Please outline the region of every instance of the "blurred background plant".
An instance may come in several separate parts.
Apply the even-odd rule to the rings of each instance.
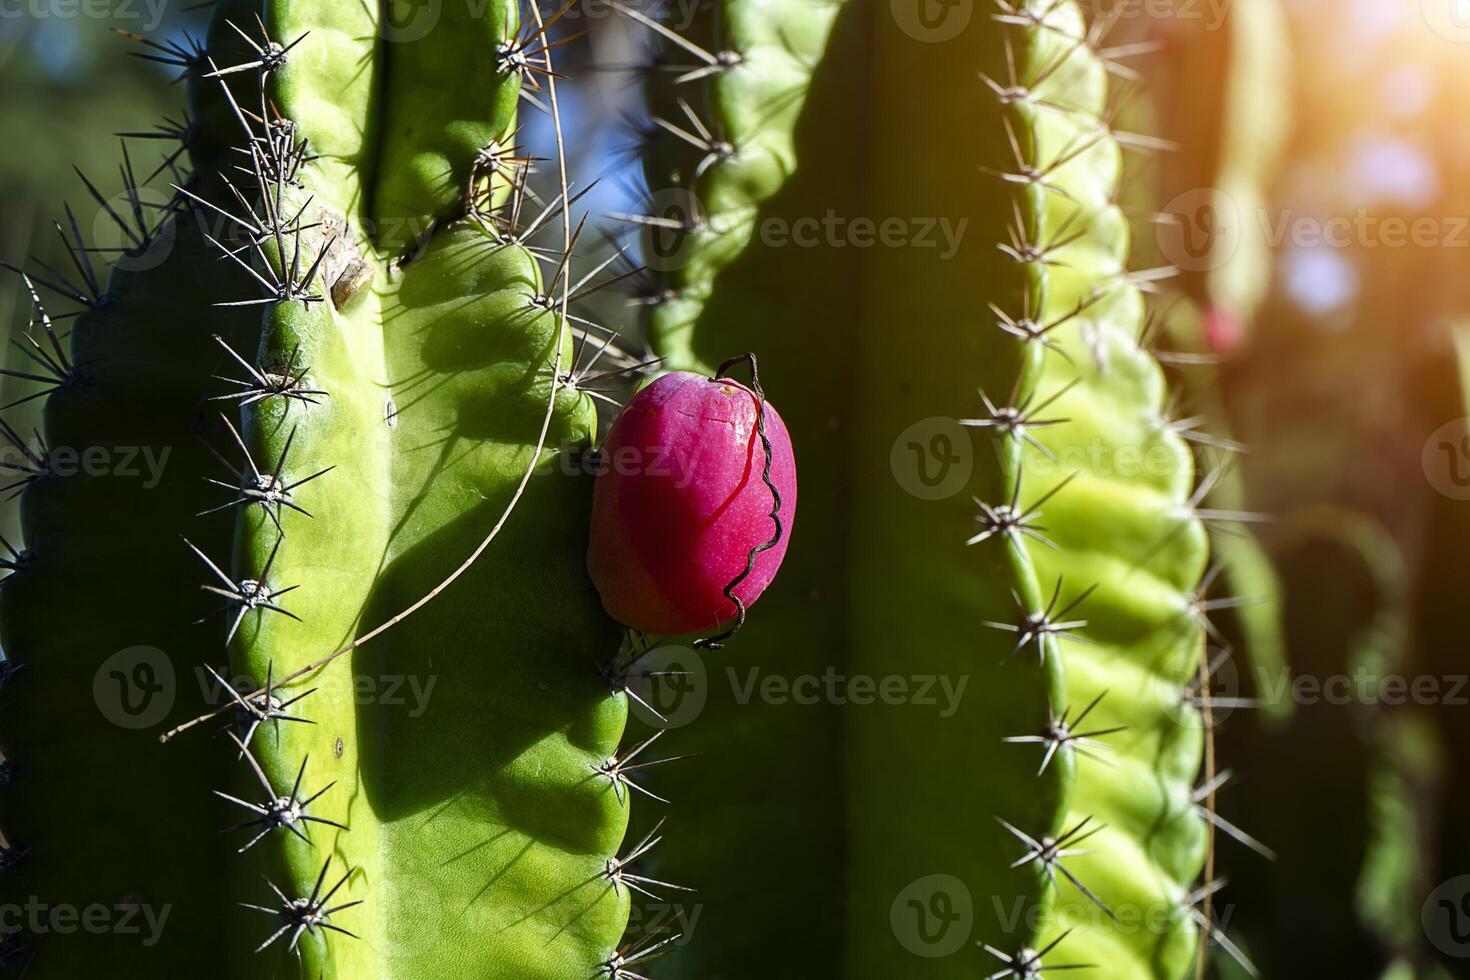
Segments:
[[[1195,401],[1180,414],[1224,412],[1227,431],[1248,449],[1221,485],[1227,509],[1245,508],[1264,519],[1248,526],[1268,552],[1275,574],[1232,584],[1273,608],[1267,622],[1248,606],[1226,612],[1220,645],[1245,651],[1216,686],[1248,708],[1217,717],[1219,753],[1239,775],[1219,803],[1221,817],[1255,835],[1245,846],[1272,853],[1260,862],[1222,833],[1218,867],[1246,897],[1230,907],[1229,929],[1266,976],[1431,977],[1466,974],[1470,854],[1454,832],[1470,812],[1462,761],[1469,731],[1462,613],[1470,539],[1470,457],[1455,326],[1470,310],[1463,265],[1470,256],[1470,191],[1462,101],[1470,71],[1470,22],[1462,5],[1434,0],[1289,0],[1290,73],[1249,26],[1233,33],[1248,49],[1221,53],[1220,33],[1182,20],[1151,25],[1163,48],[1150,69],[1163,132],[1183,145],[1158,157],[1157,208],[1197,222],[1200,188],[1223,190],[1210,214],[1223,254],[1193,265],[1167,220],[1139,242],[1182,268],[1178,286],[1197,315],[1175,315],[1175,340],[1205,358],[1177,362]],[[1277,130],[1289,112],[1283,158],[1263,170],[1264,188],[1238,187],[1230,170]],[[1210,152],[1209,133],[1223,134],[1221,174],[1201,180],[1195,155]],[[1237,19],[1263,17],[1255,0],[1221,6]],[[1221,69],[1236,62],[1245,79],[1221,83]],[[1222,975],[1239,969],[1221,959]]]
[[[1217,417],[1248,450],[1220,483],[1221,506],[1258,512],[1267,520],[1250,524],[1271,563],[1245,575],[1262,604],[1225,611],[1220,642],[1247,650],[1234,676],[1216,678],[1225,692],[1266,710],[1220,712],[1220,754],[1241,776],[1219,803],[1222,817],[1249,830],[1276,859],[1267,863],[1222,835],[1219,872],[1232,878],[1237,904],[1218,915],[1267,977],[1470,977],[1470,859],[1470,839],[1456,832],[1470,816],[1470,691],[1464,625],[1470,549],[1470,443],[1460,349],[1470,352],[1470,25],[1462,0],[1281,0],[1291,72],[1272,58],[1231,95],[1225,65],[1261,52],[1247,31],[1233,51],[1217,42],[1235,0],[1094,0],[1100,16],[1118,15],[1120,40],[1150,49],[1139,65],[1155,96],[1136,112],[1182,147],[1148,157],[1131,187],[1141,214],[1138,252],[1180,265],[1156,210],[1190,209],[1203,189],[1235,212],[1228,268],[1248,270],[1246,285],[1208,263],[1163,286],[1186,297],[1167,327],[1193,402],[1180,408]],[[84,238],[108,249],[120,234],[71,167],[74,162],[106,196],[120,191],[118,133],[147,133],[183,110],[170,66],[137,56],[159,53],[112,31],[139,32],[163,44],[187,45],[208,12],[170,0],[0,0],[0,228],[0,259],[18,262],[27,254],[59,270],[72,262],[53,224],[70,200]],[[645,192],[632,152],[647,124],[638,75],[650,58],[648,34],[599,3],[568,14],[588,36],[560,57],[575,177],[601,233],[583,237],[595,251],[634,241],[619,213],[635,211]],[[1224,154],[1278,132],[1283,153],[1255,192],[1209,176]],[[0,276],[0,322],[17,338],[31,309],[20,280]],[[592,318],[636,331],[638,314],[610,289],[592,298]],[[161,165],[177,144],[130,137],[128,153],[140,178]],[[1365,678],[1340,699],[1326,693],[1331,677]],[[13,537],[15,501],[0,502],[0,533]],[[28,392],[9,378],[0,380],[0,405]],[[545,121],[529,113],[526,134],[534,148]],[[24,371],[24,355],[10,345],[3,366]],[[161,204],[170,192],[166,167],[153,182]],[[1209,134],[1235,134],[1222,149]],[[1402,678],[1402,697],[1382,682]]]

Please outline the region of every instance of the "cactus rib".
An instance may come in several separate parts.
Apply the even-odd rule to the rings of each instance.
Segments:
[[[193,734],[168,741],[154,796],[188,798],[195,826],[223,825],[246,836],[193,835],[210,850],[140,877],[128,861],[115,870],[153,901],[189,909],[200,929],[165,933],[124,975],[181,971],[222,949],[296,976],[409,976],[429,971],[526,977],[590,975],[613,957],[627,921],[626,875],[605,876],[623,837],[630,801],[596,773],[615,753],[627,709],[595,670],[615,639],[582,570],[588,483],[546,472],[554,447],[586,444],[596,424],[591,398],[559,383],[573,344],[537,256],[501,212],[515,188],[483,166],[486,151],[510,139],[525,66],[480,54],[545,36],[507,4],[446,15],[419,38],[394,37],[377,10],[278,0],[221,6],[206,55],[189,61],[209,138],[191,145],[199,175],[187,185],[177,239],[165,273],[190,284],[198,313],[178,319],[154,310],[179,292],[151,284],[130,324],[106,334],[79,322],[72,353],[87,381],[118,373],[83,345],[106,336],[111,359],[148,346],[160,320],[185,330],[193,363],[158,362],[192,377],[146,419],[145,433],[185,433],[198,416],[210,430],[178,468],[178,489],[134,504],[143,540],[172,529],[155,587],[195,591],[208,627],[168,630],[156,646],[188,683],[190,671],[228,682],[216,693],[239,732],[232,744]],[[86,657],[18,611],[20,601],[42,610],[75,579],[87,549],[128,552],[64,491],[75,481],[46,478],[27,485],[27,541],[48,559],[4,594],[7,649],[32,656],[44,678],[68,660],[87,672],[106,637],[88,635]],[[51,833],[25,815],[52,810],[45,784],[6,787],[29,807],[16,822],[46,861],[33,887],[62,902],[72,894]],[[106,943],[35,943],[31,975],[71,975],[106,956]],[[468,64],[479,74],[457,101],[420,85],[377,91],[383,80],[461,71]],[[109,401],[89,385],[89,411],[64,436],[107,439]],[[157,628],[159,609],[127,601],[118,607],[119,636]],[[496,546],[482,561],[451,565],[498,515]],[[7,717],[7,748],[35,749],[36,720]],[[230,901],[277,918],[274,927],[225,913]],[[56,432],[71,391],[48,398],[48,431]],[[50,511],[67,519],[51,540],[33,516]],[[131,740],[109,764],[124,773],[143,742]],[[119,308],[123,281],[115,275],[103,302]],[[417,705],[383,691],[417,684]],[[346,641],[353,658],[316,668]],[[139,825],[136,840],[158,841],[162,829]],[[108,864],[79,848],[77,866]],[[365,648],[361,637],[403,623]],[[466,945],[463,934],[498,937]]]
[[[740,850],[754,827],[785,841],[812,866],[845,869],[827,901],[847,904],[846,926],[805,914],[808,936],[845,932],[846,975],[910,975],[919,961],[889,924],[891,909],[925,875],[953,875],[974,900],[973,947],[925,964],[929,975],[1022,974],[1087,962],[1117,977],[1178,977],[1193,965],[1203,912],[1192,907],[1209,834],[1193,798],[1206,728],[1190,688],[1203,664],[1205,602],[1197,596],[1208,552],[1188,445],[1165,421],[1165,379],[1141,344],[1143,278],[1126,272],[1128,225],[1114,202],[1126,137],[1110,130],[1101,42],[1071,3],[1019,4],[977,14],[956,39],[932,41],[901,27],[886,4],[826,6],[782,8],[781,17],[727,0],[675,47],[738,51],[742,61],[670,96],[657,75],[649,96],[656,109],[673,106],[712,138],[699,147],[672,115],[647,153],[650,187],[672,187],[699,203],[698,220],[685,222],[648,323],[655,350],[673,369],[706,366],[734,343],[760,347],[771,388],[799,401],[792,428],[808,483],[830,479],[841,502],[794,544],[785,575],[732,655],[794,671],[876,677],[907,670],[968,678],[970,686],[954,717],[938,719],[912,705],[817,709],[712,702],[686,738],[693,749],[739,740],[761,765],[720,768],[720,791],[740,815],[694,843],[671,840],[670,864],[712,874],[716,855]],[[797,253],[763,239],[761,230],[820,214],[830,203],[849,216],[948,216],[968,223],[948,262],[918,247]],[[955,494],[925,501],[895,480],[871,478],[923,420],[961,433],[971,476]],[[796,725],[818,751],[827,743],[810,732],[842,731],[848,759],[840,788],[804,787],[846,831],[845,849],[834,854],[820,825],[796,824],[770,787],[811,775],[814,762],[791,743]],[[825,56],[813,74],[793,74],[784,100],[776,69],[761,70],[762,39],[804,40]],[[738,940],[713,923],[679,960],[688,976],[742,962]],[[812,604],[817,571],[841,559],[850,568],[840,596]],[[855,285],[808,301],[779,284],[813,279]],[[706,898],[738,927],[739,890],[722,886]],[[835,361],[833,386],[801,372],[812,355]],[[820,969],[803,949],[789,949],[790,976]],[[713,790],[688,772],[669,782],[683,794]],[[1126,930],[1117,917],[1153,913],[1162,926]],[[1113,465],[1130,452],[1157,462],[1139,474]],[[989,750],[1004,743],[1041,744],[1035,754]],[[846,99],[882,125],[869,135]],[[908,95],[921,79],[926,100]]]

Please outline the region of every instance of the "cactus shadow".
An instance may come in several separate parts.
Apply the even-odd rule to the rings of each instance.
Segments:
[[[488,553],[457,582],[403,624],[354,653],[354,673],[361,683],[376,682],[377,698],[359,698],[357,733],[363,786],[374,814],[386,823],[421,816],[437,835],[448,823],[466,824],[459,861],[495,864],[504,849],[483,845],[501,827],[581,851],[605,822],[599,798],[582,787],[587,772],[566,764],[568,742],[589,752],[612,751],[596,721],[609,696],[595,666],[617,642],[608,625],[594,615],[600,607],[583,568],[585,520],[572,519],[590,507],[585,481],[557,477],[537,478]],[[362,622],[379,624],[434,588],[496,521],[509,499],[508,489],[389,558]],[[435,500],[420,503],[432,512]],[[386,696],[397,681],[396,697]]]

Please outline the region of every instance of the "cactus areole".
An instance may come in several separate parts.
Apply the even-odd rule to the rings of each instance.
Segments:
[[[664,375],[637,394],[613,424],[603,449],[595,490],[588,567],[608,613],[626,626],[653,634],[687,634],[735,624],[772,581],[786,553],[796,506],[796,471],[791,443],[784,423],[753,377],[752,388],[724,376],[725,367],[713,379],[686,371]]]

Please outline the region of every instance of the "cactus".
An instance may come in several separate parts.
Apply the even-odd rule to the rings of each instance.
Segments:
[[[277,1],[221,5],[205,50],[181,45],[176,60],[189,79],[194,123],[184,136],[194,166],[163,225],[124,259],[94,296],[46,278],[82,305],[66,347],[36,328],[40,355],[57,361],[46,410],[46,450],[34,449],[10,486],[23,492],[25,545],[0,599],[10,679],[5,692],[5,899],[51,908],[128,907],[166,918],[148,944],[117,931],[64,935],[44,926],[6,937],[5,959],[35,976],[190,974],[222,957],[243,975],[562,977],[592,975],[614,952],[626,925],[629,867],[617,860],[629,810],[605,769],[623,733],[626,706],[594,669],[618,642],[582,570],[590,481],[546,474],[553,448],[588,442],[596,425],[590,396],[555,380],[571,367],[573,337],[557,310],[567,263],[544,275],[526,230],[501,211],[516,171],[496,154],[514,131],[517,96],[547,87],[538,18],[519,23],[513,6],[450,10],[417,36],[377,21],[376,7]],[[307,669],[432,592],[518,497],[493,550],[403,626],[321,669]],[[131,446],[171,453],[157,488],[118,476],[62,472],[60,450],[119,455]],[[135,680],[167,713],[122,731],[97,706]],[[158,746],[157,731],[201,713],[195,686],[208,688],[232,738],[210,737],[202,725]],[[364,682],[434,688],[411,712],[400,698],[363,696]],[[216,677],[244,688],[232,699],[210,683]]]
[[[1180,288],[1202,311],[1204,338],[1213,350],[1229,353],[1242,343],[1265,297],[1270,279],[1271,256],[1264,216],[1269,186],[1285,146],[1290,117],[1283,93],[1291,83],[1286,14],[1277,0],[1236,0],[1220,10],[1216,22],[1193,16],[1186,5],[1170,5],[1154,24],[1163,50],[1150,79],[1159,118],[1159,134],[1174,144],[1160,175],[1161,201],[1172,226],[1164,232],[1170,242],[1169,259],[1180,266]]]
[[[1164,415],[1167,396],[1159,369],[1139,343],[1144,317],[1138,279],[1126,273],[1127,225],[1114,203],[1124,136],[1109,132],[1101,47],[1071,3],[1001,5],[940,40],[879,4],[802,8],[783,18],[728,0],[688,34],[662,37],[664,66],[692,52],[716,69],[683,86],[661,71],[649,96],[665,133],[649,148],[650,248],[666,257],[648,326],[654,349],[675,369],[707,370],[736,342],[760,350],[767,387],[783,399],[810,499],[830,501],[821,515],[808,508],[782,574],[726,662],[708,663],[710,703],[683,739],[722,761],[666,776],[661,792],[724,799],[728,820],[706,823],[697,841],[671,837],[663,859],[701,883],[706,910],[698,939],[675,958],[686,977],[754,969],[790,976],[833,975],[834,949],[844,947],[850,975],[1025,975],[1066,964],[1096,964],[1111,977],[1182,977],[1196,957],[1209,829],[1194,791],[1206,740],[1201,705],[1206,540],[1187,445]],[[939,718],[917,706],[757,706],[720,687],[764,668],[792,675],[875,677],[923,671],[969,681],[953,717]],[[968,222],[950,262],[920,248],[783,250],[771,237],[831,210],[845,217],[942,217]],[[927,964],[894,936],[908,888],[937,874],[973,901],[973,943]],[[756,885],[723,869],[732,852],[801,867],[815,892],[761,891],[763,915],[803,923],[799,934],[749,949],[737,911]],[[883,473],[931,443],[971,468],[945,492]],[[1113,464],[1131,448],[1161,462],[1141,477]],[[1125,929],[1118,912],[1162,917],[1162,928]],[[787,793],[800,785],[806,809],[794,813]],[[808,282],[833,282],[837,292],[811,296]]]
[[[1409,586],[1412,574],[1394,539],[1369,516],[1334,507],[1315,507],[1283,516],[1274,545],[1288,573],[1288,625],[1304,702],[1279,724],[1256,730],[1244,724],[1221,740],[1235,752],[1258,760],[1226,815],[1251,815],[1259,832],[1269,840],[1292,842],[1267,866],[1242,867],[1239,884],[1256,899],[1239,909],[1233,924],[1268,977],[1308,969],[1355,975],[1377,975],[1396,962],[1431,976],[1420,911],[1432,886],[1431,871],[1444,756],[1428,708],[1400,702],[1392,686],[1422,676],[1411,660]],[[1317,772],[1311,806],[1283,809],[1271,805],[1298,781],[1303,768]],[[1262,695],[1286,700],[1285,674],[1263,675]],[[1314,912],[1283,929],[1283,911],[1300,907]]]
[[[1176,273],[1169,286],[1181,301],[1168,304],[1159,327],[1176,350],[1163,358],[1179,369],[1180,411],[1200,421],[1199,430],[1192,434],[1209,455],[1213,488],[1206,502],[1211,509],[1247,513],[1250,507],[1227,409],[1226,373],[1212,366],[1221,358],[1230,359],[1247,340],[1272,280],[1266,217],[1269,187],[1278,170],[1291,114],[1282,92],[1292,81],[1285,14],[1277,0],[1240,0],[1203,17],[1184,4],[1165,4],[1139,22],[1138,43],[1157,50],[1140,64],[1148,93],[1128,110],[1169,145],[1153,173],[1140,166],[1133,189],[1139,262],[1174,264]],[[1229,591],[1251,600],[1231,611],[1245,652],[1254,667],[1277,676],[1286,670],[1279,582],[1252,529],[1246,528],[1214,542]],[[1276,717],[1290,712],[1290,703],[1267,703],[1264,708]]]
[[[1277,573],[1258,536],[1259,528],[1273,517],[1251,511],[1239,454],[1244,446],[1228,436],[1232,428],[1222,384],[1224,372],[1216,366],[1217,355],[1211,351],[1201,312],[1190,302],[1180,302],[1165,316],[1162,328],[1175,350],[1161,356],[1178,362],[1177,401],[1190,407],[1175,412],[1187,417],[1187,437],[1199,443],[1210,489],[1204,501],[1209,510],[1241,516],[1243,525],[1232,534],[1218,536],[1212,545],[1225,587],[1240,600],[1229,609],[1226,635],[1235,642],[1252,672],[1259,677],[1282,678],[1290,675],[1284,630],[1282,589]],[[1288,700],[1265,700],[1260,703],[1263,715],[1278,722],[1290,714],[1294,705]]]
[[[1129,225],[1117,203],[1124,153],[1152,142],[1114,128],[1107,76],[1118,56],[1072,0],[1009,2],[939,25],[904,4],[761,5],[723,0],[698,11],[687,34],[621,2],[614,7],[660,47],[645,139],[649,275],[632,278],[661,367],[710,374],[734,352],[754,350],[802,465],[803,524],[758,609],[724,651],[672,647],[608,619],[586,570],[591,482],[556,471],[553,456],[590,447],[599,429],[582,355],[590,328],[566,309],[590,278],[574,276],[570,186],[537,214],[514,136],[519,101],[558,115],[550,13],[446,4],[424,25],[412,5],[233,0],[220,6],[204,48],[162,49],[189,76],[195,123],[180,133],[194,165],[164,219],[91,295],[51,276],[36,280],[82,305],[66,347],[38,320],[36,349],[56,362],[46,406],[47,445],[16,467],[26,535],[0,597],[7,670],[4,897],[37,896],[43,905],[171,910],[154,943],[35,930],[5,939],[4,958],[35,976],[185,974],[225,956],[231,973],[312,977],[640,978],[655,957],[670,976],[1017,976],[1088,966],[1119,980],[1183,977],[1198,968],[1204,936],[1235,949],[1212,922],[1214,793],[1211,615],[1208,527],[1239,516],[1211,509],[1145,329],[1149,272],[1128,272]],[[663,731],[624,733],[629,707],[676,674],[705,689],[708,705],[664,744],[702,758],[634,780]],[[158,487],[60,471],[56,448],[173,451]],[[668,902],[665,877],[699,886],[696,932],[630,927],[633,894]],[[800,682],[847,678],[843,696],[762,703],[762,670]],[[437,683],[416,712],[360,688],[389,676]],[[874,223],[868,239],[801,248],[803,229],[838,235],[830,216]],[[689,808],[670,830],[631,804],[632,791]],[[184,696],[200,678],[244,687],[201,707]],[[160,718],[126,712],[166,692]]]

